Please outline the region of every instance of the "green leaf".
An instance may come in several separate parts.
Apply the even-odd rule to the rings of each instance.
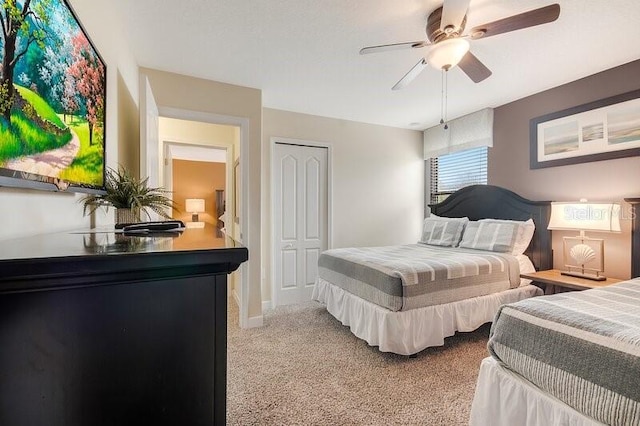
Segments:
[[[148,186],[148,178],[140,179],[135,178],[123,168],[119,167],[118,169],[107,168],[105,172],[105,194],[92,194],[85,196],[79,201],[83,203],[83,212],[85,215],[93,213],[99,206],[111,206],[115,208],[129,208],[138,209],[150,218],[147,208],[165,218],[170,218],[170,215],[166,213],[165,208],[174,209],[178,211],[175,204],[167,195],[169,192],[161,187],[153,188]]]

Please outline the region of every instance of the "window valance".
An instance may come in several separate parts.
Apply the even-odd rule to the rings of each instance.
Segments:
[[[435,158],[441,155],[482,146],[493,147],[493,117],[494,113],[492,108],[487,108],[482,110],[448,121],[448,129],[444,129],[444,125],[440,124],[424,131],[424,159]]]

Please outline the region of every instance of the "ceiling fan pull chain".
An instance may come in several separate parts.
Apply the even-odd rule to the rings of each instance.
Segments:
[[[444,75],[444,101],[443,99],[444,107],[444,113],[443,113],[445,124],[444,129],[447,130],[448,128],[447,118],[448,100],[448,69],[444,69],[443,71]]]
[[[440,124],[444,124],[444,129],[446,130],[448,129],[447,118],[447,104],[448,96],[447,98],[448,86],[448,73],[447,75],[448,69],[446,68],[442,68],[441,81],[441,117]]]
[[[441,117],[440,124],[444,124],[444,69],[442,69],[441,74]]]

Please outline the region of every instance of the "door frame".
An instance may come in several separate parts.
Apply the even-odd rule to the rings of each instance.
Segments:
[[[276,307],[276,298],[275,283],[276,277],[275,252],[276,248],[275,227],[275,219],[276,213],[274,185],[276,184],[275,179],[275,169],[276,165],[275,152],[276,143],[298,146],[302,146],[327,149],[327,249],[333,248],[333,205],[332,201],[333,195],[333,177],[332,173],[333,151],[332,143],[280,137],[270,137],[270,156],[271,160],[270,183],[270,213],[271,217],[270,232],[270,256],[271,306]]]
[[[241,170],[240,179],[241,183],[240,200],[240,216],[241,234],[239,243],[246,247],[250,247],[256,238],[248,223],[249,201],[249,189],[248,185],[249,177],[249,118],[230,116],[158,105],[158,112],[160,117],[235,126],[240,128],[240,166]],[[241,264],[238,270],[240,274],[240,287],[238,296],[239,302],[239,327],[244,328],[262,326],[262,316],[249,319],[248,310],[249,274],[248,273],[249,261]]]

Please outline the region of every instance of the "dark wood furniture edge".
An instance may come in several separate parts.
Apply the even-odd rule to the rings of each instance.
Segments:
[[[533,201],[526,199],[511,191],[501,187],[490,185],[472,185],[461,189],[448,197],[440,203],[429,205],[432,213],[439,216],[448,217],[467,217],[471,220],[477,220],[489,218],[508,220],[518,220],[525,221],[532,218],[536,226],[535,232],[530,245],[525,254],[530,258],[537,270],[552,269],[553,265],[551,232],[547,228],[550,219],[551,205],[550,201]]]
[[[640,209],[635,206],[640,204],[640,197],[634,197],[632,198],[626,198],[623,200],[632,205],[631,206],[632,232],[631,235],[631,278],[640,277]]]
[[[51,288],[60,288],[61,279],[66,283],[65,288],[95,286],[150,278],[150,272],[154,275],[162,274],[166,278],[205,274],[228,273],[235,271],[241,263],[248,259],[248,250],[243,247],[209,250],[189,250],[169,252],[135,253],[118,255],[64,256],[58,257],[0,260],[0,268],[3,272],[0,278],[0,293],[19,291],[36,291]]]

